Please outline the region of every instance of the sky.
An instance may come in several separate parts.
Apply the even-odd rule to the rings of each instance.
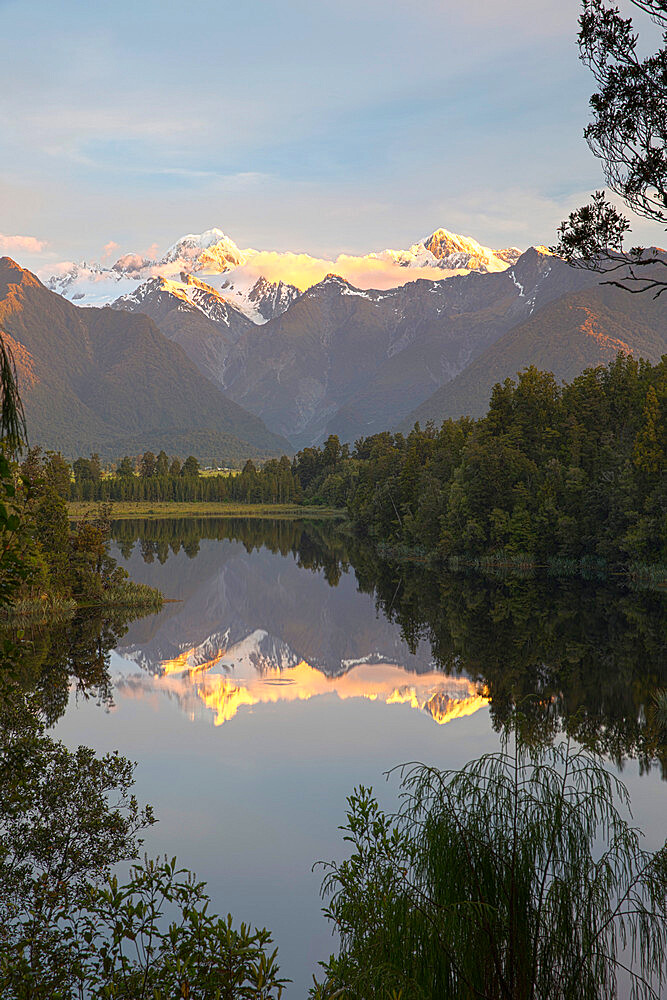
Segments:
[[[589,71],[579,63],[576,39],[579,0],[338,0],[329,4],[310,0],[201,0],[195,5],[169,0],[58,0],[0,0],[0,251],[45,275],[65,260],[113,260],[122,253],[163,251],[182,235],[219,227],[241,246],[327,257],[407,247],[441,226],[495,248],[554,243],[557,224],[605,181],[582,136],[593,86]],[[631,242],[665,242],[662,230],[638,219]]]

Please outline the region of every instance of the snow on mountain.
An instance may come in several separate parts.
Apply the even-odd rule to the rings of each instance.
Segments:
[[[45,280],[47,287],[79,305],[98,306],[113,304],[117,307],[134,309],[147,295],[155,293],[159,279],[161,291],[193,304],[215,322],[226,322],[221,315],[221,298],[256,324],[263,324],[286,309],[301,294],[297,288],[283,281],[272,282],[253,271],[243,271],[249,256],[257,256],[257,251],[241,251],[235,243],[220,230],[215,228],[200,234],[189,234],[180,238],[158,259],[150,259],[134,253],[125,254],[110,266],[89,262],[73,263]]]
[[[181,238],[167,250],[166,254],[158,264],[167,264],[177,262],[183,264],[190,263],[192,271],[204,271],[208,269],[221,272],[242,265],[246,260],[244,253],[240,251],[237,245],[219,229],[214,228],[201,234],[189,234]]]
[[[180,345],[205,376],[215,382],[221,381],[227,355],[231,346],[255,325],[249,318],[215,289],[192,274],[182,274],[183,281],[159,276],[149,278],[133,291],[120,297],[110,304],[111,309],[143,313],[152,319],[164,335]]]
[[[135,272],[127,272],[104,267],[98,264],[89,264],[84,261],[77,264],[72,264],[70,268],[46,279],[44,283],[48,288],[78,305],[93,306],[101,306],[107,304],[120,295],[132,292],[145,279],[144,271],[140,276]]]
[[[140,647],[121,648],[123,658],[156,675],[196,674],[205,672],[231,674],[254,670],[261,674],[285,670],[295,666],[302,659],[285,641],[259,628],[249,631],[238,624],[217,630],[200,643],[193,646],[184,646],[167,659],[146,655],[146,651]]]
[[[256,324],[261,325],[285,311],[301,294],[300,290],[293,285],[283,281],[273,282],[262,276],[255,278],[254,274],[245,273],[242,267],[221,276],[217,280],[219,290],[242,312]]]
[[[229,327],[234,323],[234,313],[240,312],[234,303],[228,301],[216,289],[192,275],[182,272],[179,280],[158,276],[148,278],[132,291],[117,298],[111,305],[117,309],[125,309],[129,311],[143,311],[142,307],[153,309],[157,298],[164,298],[168,301],[175,299],[197,310],[217,325]],[[178,303],[171,302],[172,307]]]
[[[319,280],[329,271],[349,276],[363,273],[367,263],[367,279],[354,282],[365,287],[389,287],[406,283],[400,276],[402,269],[424,269],[424,276],[442,275],[442,279],[474,271],[482,273],[500,272],[515,264],[521,252],[513,248],[495,251],[469,238],[439,228],[406,250],[388,249],[363,255],[342,255],[335,261],[320,260],[309,255],[240,249],[221,229],[213,228],[199,234],[187,234],[170,246],[162,257],[155,259],[128,252],[111,265],[85,262],[62,265],[60,271],[46,279],[46,286],[78,304],[99,306],[110,303],[132,293],[148,279],[159,277],[187,285],[190,278],[205,281],[208,289],[223,294],[225,299],[254,323],[262,324],[284,312],[306,288]],[[291,269],[301,267],[299,280],[291,278]],[[193,303],[198,296],[192,291],[187,293],[188,300]]]
[[[482,245],[472,238],[461,236],[441,228],[406,250],[386,250],[369,256],[398,263],[401,267],[438,267],[448,272],[459,274],[468,272],[472,270],[483,273],[500,272],[516,261],[522,252],[514,248],[496,251]]]
[[[523,252],[523,251],[515,247],[511,247],[494,251],[496,257],[505,262],[510,266],[512,266],[517,263]]]

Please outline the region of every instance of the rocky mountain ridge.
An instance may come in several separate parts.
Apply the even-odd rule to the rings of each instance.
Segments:
[[[475,272],[438,281],[418,280],[388,291],[358,289],[334,274],[306,291],[282,314],[261,327],[250,328],[229,350],[219,380],[231,397],[260,414],[265,421],[300,447],[317,442],[334,432],[346,441],[393,426],[443,384],[451,381],[499,338],[551,301],[569,292],[596,283],[596,275],[575,270],[546,252],[530,248],[513,266],[503,271],[481,274]]]
[[[152,276],[184,280],[183,275],[201,276],[221,290],[233,294],[236,307],[258,323],[266,321],[288,306],[300,291],[288,282],[271,279],[262,273],[263,253],[250,248],[242,251],[221,229],[213,228],[201,234],[189,234],[180,238],[159,258],[133,253],[124,254],[111,265],[84,261],[66,266],[61,272],[45,278],[46,286],[73,301],[88,305],[104,305],[135,291],[138,285]],[[474,271],[487,273],[504,270],[518,259],[521,252],[514,248],[494,251],[472,239],[441,229],[436,230],[406,250],[386,250],[348,257],[352,261],[382,262],[404,268],[437,268],[449,273]],[[260,296],[273,301],[273,309],[269,310],[256,302]],[[302,254],[304,264],[316,259]],[[269,255],[280,257],[281,252]]]
[[[409,279],[389,288],[362,288],[333,271],[302,291],[292,283],[256,274],[254,262],[276,257],[238,248],[220,229],[180,238],[158,262],[127,255],[113,265],[115,287],[130,281],[132,288],[112,300],[112,310],[147,314],[167,338],[181,346],[200,371],[230,397],[298,448],[318,443],[332,432],[347,440],[413,421],[484,412],[490,391],[489,378],[505,378],[531,363],[553,370],[558,378],[569,378],[588,364],[602,363],[620,349],[656,360],[667,346],[666,322],[659,310],[644,322],[642,297],[631,296],[620,326],[607,302],[608,290],[597,293],[605,277],[566,264],[543,247],[494,250],[440,228],[405,251],[386,250],[363,257],[409,275]],[[64,292],[73,299],[79,278],[72,277]]]
[[[166,337],[147,315],[78,307],[45,287],[36,276],[6,257],[0,259],[0,331],[13,352],[27,418],[29,443],[62,450],[70,459],[94,450],[113,460],[125,453],[136,454],[147,449],[196,454],[204,461],[231,459],[235,464],[253,454],[259,459],[289,451],[288,441],[268,431],[261,419],[240,407],[203,375],[181,346]]]

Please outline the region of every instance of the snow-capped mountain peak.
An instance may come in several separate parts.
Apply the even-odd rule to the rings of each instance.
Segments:
[[[482,245],[474,239],[453,233],[440,227],[422,241],[424,247],[438,261],[445,262],[445,266],[455,269],[459,268],[469,270],[488,272],[505,270],[508,265],[507,261],[501,258],[490,248]]]
[[[189,274],[182,274],[180,281],[160,275],[149,278],[131,292],[120,297],[111,304],[113,308],[131,311],[145,311],[150,314],[161,302],[169,309],[180,303],[203,314],[207,318],[219,326],[229,327],[233,324],[238,327],[240,310],[211,286]],[[246,322],[246,317],[240,316],[241,321]]]
[[[485,252],[491,252],[488,248],[484,247],[472,238],[461,236],[443,228],[439,228],[420,242],[437,258],[441,258],[457,252],[477,253],[481,256]]]
[[[438,228],[406,250],[395,250],[389,249],[367,255],[371,258],[392,263],[404,268],[436,268],[443,271],[443,278],[472,271],[487,273],[504,271],[516,261],[522,252],[513,248],[501,251],[495,251],[471,238],[459,235],[443,228]]]
[[[514,248],[495,251],[471,238],[440,228],[407,249],[387,250],[354,256],[344,255],[331,261],[288,252],[242,249],[220,228],[212,228],[200,233],[187,233],[171,245],[161,258],[127,252],[112,264],[86,263],[63,265],[60,272],[45,279],[49,288],[80,304],[97,306],[111,303],[134,291],[149,278],[159,277],[186,284],[195,278],[205,280],[206,292],[216,291],[254,323],[261,324],[285,311],[302,291],[322,280],[328,271],[340,273],[345,279],[351,278],[351,287],[390,289],[400,286],[422,275],[444,279],[473,271],[484,273],[505,271],[517,262],[520,252]]]
[[[281,280],[276,283],[270,281],[261,275],[247,294],[247,299],[266,322],[285,311],[301,293],[296,287]]]
[[[226,236],[222,230],[214,228],[199,234],[189,234],[182,237],[168,249],[163,259],[158,263],[170,263],[174,262],[189,263],[193,270],[200,271],[210,269],[218,273],[238,266],[245,263],[245,257],[233,240]]]

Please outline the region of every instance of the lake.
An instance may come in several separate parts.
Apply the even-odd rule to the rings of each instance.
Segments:
[[[345,855],[339,825],[345,820],[346,798],[357,784],[372,785],[388,807],[395,801],[396,781],[384,779],[387,769],[413,759],[452,768],[499,746],[499,732],[512,702],[523,698],[533,727],[546,733],[564,725],[572,735],[605,748],[630,788],[635,818],[652,849],[663,842],[667,825],[667,758],[655,761],[645,741],[645,714],[653,690],[667,684],[663,594],[625,590],[597,580],[560,583],[536,578],[446,574],[417,563],[394,565],[353,539],[335,522],[209,518],[115,523],[113,552],[134,579],[158,587],[170,601],[161,611],[108,634],[110,683],[90,699],[73,695],[53,731],[69,745],[81,743],[102,751],[116,749],[138,763],[135,788],[140,801],[152,803],[160,822],[146,833],[147,852],[175,856],[207,882],[216,910],[273,931],[283,974],[293,980],[288,997],[303,997],[320,960],[328,957],[336,942],[321,911],[320,876],[313,863]]]

